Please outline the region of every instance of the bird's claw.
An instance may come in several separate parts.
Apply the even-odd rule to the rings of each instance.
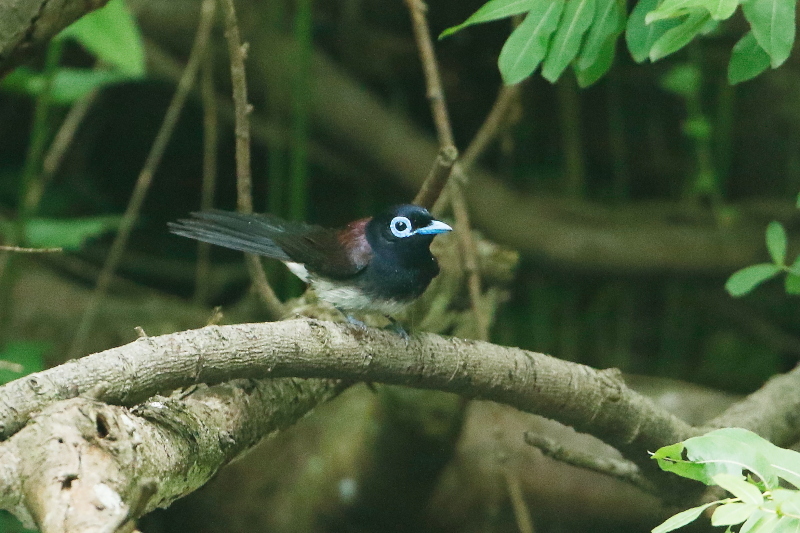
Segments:
[[[391,331],[395,333],[401,337],[407,345],[409,343],[410,337],[402,325],[393,318],[389,316],[386,317],[390,320],[390,324],[386,326],[385,330]]]
[[[368,327],[363,321],[359,320],[351,315],[345,313],[345,318],[348,324],[357,328],[363,331],[365,331]]]

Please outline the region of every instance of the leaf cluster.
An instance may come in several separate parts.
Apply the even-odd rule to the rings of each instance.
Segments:
[[[439,38],[443,38],[472,25],[515,16],[524,16],[524,20],[513,30],[502,49],[497,63],[505,84],[516,84],[528,77],[541,65],[542,77],[554,83],[571,64],[581,87],[592,85],[605,74],[612,64],[619,35],[625,30],[625,40],[632,56],[636,62],[656,61],[683,48],[698,36],[713,32],[719,23],[732,17],[740,4],[750,29],[733,48],[728,70],[728,80],[733,84],[753,78],[768,68],[777,68],[788,59],[795,37],[795,1],[786,0],[640,0],[628,16],[625,0],[490,0],[465,21],[444,31]]]
[[[708,507],[717,506],[710,518],[713,526],[727,526],[727,531],[731,531],[731,526],[742,524],[738,533],[781,533],[800,530],[800,491],[781,487],[781,481],[800,488],[800,453],[778,447],[752,432],[738,428],[724,428],[659,449],[652,455],[662,469],[710,485],[719,486],[734,496],[688,509],[671,517],[653,529],[652,533],[667,533],[695,521]]]
[[[766,245],[772,262],[753,265],[744,268],[734,273],[727,281],[725,287],[729,294],[735,297],[743,296],[749,293],[762,283],[775,277],[782,272],[786,272],[785,289],[788,294],[800,294],[800,256],[797,257],[791,265],[787,264],[787,256],[788,240],[786,230],[780,222],[772,221],[768,226],[766,232]],[[800,207],[800,198],[798,198],[798,207]]]

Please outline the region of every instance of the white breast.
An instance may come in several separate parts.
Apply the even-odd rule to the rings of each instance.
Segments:
[[[393,300],[376,300],[357,288],[335,281],[311,276],[303,264],[292,262],[285,262],[288,269],[304,282],[309,283],[320,299],[325,301],[342,310],[367,311],[373,311],[388,315],[397,314],[405,308],[407,304]]]

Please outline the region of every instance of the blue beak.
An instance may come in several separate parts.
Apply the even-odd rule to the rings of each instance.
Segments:
[[[433,235],[448,232],[453,230],[448,224],[437,220],[433,220],[430,224],[426,226],[415,231],[416,234],[429,235]]]

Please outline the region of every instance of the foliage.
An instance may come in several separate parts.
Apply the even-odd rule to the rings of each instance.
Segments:
[[[624,0],[490,0],[464,22],[442,32],[440,39],[475,24],[524,15],[524,19],[512,32],[503,47],[498,60],[499,70],[506,84],[518,83],[532,74],[541,63],[543,77],[554,83],[571,64],[581,87],[593,84],[605,74],[612,64],[618,37],[625,29],[627,46],[635,62],[656,61],[683,48],[698,36],[712,32],[720,22],[732,17],[740,3],[750,29],[733,48],[728,70],[728,81],[733,84],[753,78],[768,68],[776,68],[784,63],[790,54],[795,37],[795,2],[791,0],[661,0],[640,0],[628,16]]]
[[[54,74],[50,97],[51,101],[57,104],[70,104],[94,90],[114,83],[143,77],[145,73],[145,58],[142,38],[131,13],[125,6],[122,0],[111,0],[106,6],[83,17],[61,32],[55,39],[77,41],[85,49],[97,58],[103,65],[103,69],[91,69],[59,68]],[[46,83],[45,75],[28,67],[20,67],[8,75],[0,85],[5,90],[16,93],[38,96],[45,89]]]
[[[35,218],[27,221],[25,231],[25,241],[29,246],[43,248],[63,248],[67,250],[74,250],[80,248],[84,242],[91,238],[104,234],[117,228],[121,220],[120,216],[95,216],[70,219]],[[7,234],[13,231],[13,225],[8,223],[0,223],[0,234]]]
[[[59,34],[59,38],[70,38],[75,40],[101,61],[119,71],[133,78],[143,77],[145,73],[145,59],[142,38],[137,25],[130,11],[126,7],[122,0],[110,0],[104,8],[93,12],[77,21],[65,29]]]
[[[786,258],[788,241],[786,231],[781,223],[774,221],[768,225],[766,232],[766,245],[773,263],[763,263],[749,266],[736,272],[727,280],[725,287],[731,296],[738,297],[748,294],[759,285],[783,272],[787,274],[785,281],[785,289],[788,294],[800,294],[800,257],[799,255],[791,265],[787,265]]]
[[[69,219],[35,218],[28,220],[25,227],[25,241],[26,245],[37,248],[62,248],[66,250],[77,250],[88,240],[114,230],[119,226],[122,217],[116,216],[95,216]],[[4,235],[6,239],[14,233],[15,227],[14,222],[0,221],[0,235]]]
[[[752,432],[738,428],[724,428],[662,448],[652,455],[662,469],[710,485],[717,485],[734,496],[719,500],[686,510],[671,517],[651,531],[655,533],[665,533],[689,524],[700,516],[703,511],[712,506],[718,505],[711,517],[711,525],[728,527],[741,524],[740,533],[797,531],[800,526],[800,490],[781,488],[780,483],[785,482],[800,488],[800,453],[778,447]]]

